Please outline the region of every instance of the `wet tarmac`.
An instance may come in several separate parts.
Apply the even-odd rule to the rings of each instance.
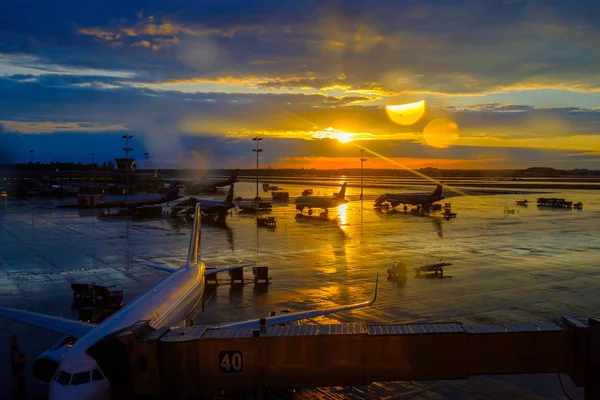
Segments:
[[[600,193],[593,191],[558,191],[543,195],[584,202],[584,210],[538,209],[534,203],[539,193],[456,197],[449,199],[458,218],[445,221],[439,211],[426,217],[398,211],[380,212],[371,207],[380,190],[365,189],[365,202],[357,201],[360,189],[348,188],[350,203],[329,214],[329,220],[297,214],[293,204],[276,205],[268,214],[277,217],[277,228],[257,227],[254,214],[233,213],[225,223],[205,223],[202,227],[202,259],[210,268],[250,262],[268,266],[272,282],[267,288],[221,286],[206,299],[205,308],[194,316],[196,323],[221,323],[265,316],[270,312],[282,310],[301,311],[367,300],[372,294],[376,272],[381,272],[379,298],[374,308],[315,319],[312,323],[363,321],[384,323],[391,322],[458,321],[470,324],[552,321],[564,314],[597,315],[600,305],[597,289],[600,283],[600,239],[597,228],[600,220]],[[95,210],[55,209],[49,201],[14,203],[0,211],[0,305],[77,319],[77,311],[72,308],[71,282],[90,282],[123,287],[126,303],[161,279],[164,273],[142,266],[148,262],[177,267],[185,261],[191,224],[162,218],[135,222],[128,219],[97,220]],[[306,389],[299,393],[299,398],[419,398],[442,399],[469,398],[565,398],[555,375],[476,377],[463,381],[377,383],[367,387]],[[14,390],[9,361],[10,336],[17,333],[30,363],[61,336],[2,319],[0,331],[0,386],[5,394]],[[411,272],[405,285],[398,286],[384,279],[394,261],[404,261],[410,269],[427,263],[450,262],[443,279],[416,279]],[[26,378],[29,396],[44,398],[44,387],[34,382],[29,372]],[[254,197],[254,185],[239,182],[235,196]],[[583,398],[567,377],[563,380],[571,398]],[[307,187],[286,184],[282,189],[294,197]],[[315,194],[330,195],[337,187],[315,187]],[[527,207],[516,207],[515,201],[527,198],[533,202]],[[225,198],[224,192],[208,197]],[[505,208],[514,209],[514,214],[504,213]],[[286,391],[275,396],[290,397]]]

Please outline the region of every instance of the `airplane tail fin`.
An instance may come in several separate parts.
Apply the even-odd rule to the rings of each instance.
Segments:
[[[234,184],[231,184],[230,188],[227,195],[225,202],[226,203],[230,204],[233,203],[234,189]]]
[[[380,207],[387,199],[387,194],[381,194],[376,200],[374,204],[375,207]]]
[[[345,199],[345,195],[347,183],[345,182],[344,182],[339,192],[335,197],[341,199]]]
[[[442,198],[443,184],[444,183],[440,183],[434,190],[432,196],[438,198]]]
[[[200,258],[201,227],[201,204],[197,204],[195,208],[194,218],[194,222],[191,234],[190,242],[187,261],[186,266],[193,266],[198,265]]]
[[[234,171],[234,172],[230,177],[231,182],[237,182],[238,180],[237,178],[240,170],[239,168]]]
[[[179,194],[179,190],[178,183],[176,182],[172,184],[171,184],[166,193],[162,196],[163,200],[168,201],[172,199],[176,199]]]

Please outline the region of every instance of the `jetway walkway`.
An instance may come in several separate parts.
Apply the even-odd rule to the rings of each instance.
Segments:
[[[195,326],[172,330],[150,331],[146,322],[141,322],[119,336],[119,340],[127,344],[128,373],[130,396],[158,396],[170,398],[188,398],[218,390],[254,389],[260,392],[267,389],[327,386],[355,386],[381,381],[465,379],[472,375],[501,374],[568,373],[576,385],[585,387],[586,399],[600,399],[600,320],[563,316],[560,322],[474,326],[454,323],[400,324],[373,325],[361,323],[329,325],[300,325],[253,328],[220,329],[207,326]]]

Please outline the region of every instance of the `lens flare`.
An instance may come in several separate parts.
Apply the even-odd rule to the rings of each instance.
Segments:
[[[439,148],[447,148],[459,139],[459,127],[455,122],[447,118],[438,118],[429,122],[425,127],[423,131],[423,139],[426,144],[432,147]]]
[[[418,121],[424,115],[425,109],[425,101],[423,100],[418,102],[406,104],[398,105],[389,105],[385,107],[387,113],[390,119],[394,122],[400,125],[406,125],[404,126],[412,125]]]

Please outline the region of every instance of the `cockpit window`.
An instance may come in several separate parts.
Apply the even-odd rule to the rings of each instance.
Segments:
[[[60,371],[58,376],[57,379],[57,383],[58,383],[65,386],[69,385],[71,378],[71,374],[64,371]]]
[[[104,379],[104,377],[100,371],[99,369],[94,369],[92,372],[92,380],[95,381],[99,381]]]
[[[74,374],[71,383],[72,387],[73,386],[84,384],[89,382],[90,380],[90,371],[84,371],[86,372],[82,372]]]

